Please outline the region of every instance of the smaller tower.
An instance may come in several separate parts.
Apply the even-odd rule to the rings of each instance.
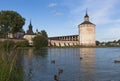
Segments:
[[[89,21],[89,17],[87,13],[87,9],[86,11],[86,15],[84,17],[84,21]]]
[[[28,27],[29,29],[27,31],[28,36],[29,35],[33,35],[34,34],[32,28],[31,20],[30,19],[30,23]]]
[[[79,37],[79,42],[80,46],[96,46],[95,39],[95,24],[94,24],[89,21],[89,17],[87,13],[87,9],[86,12],[86,13],[84,17],[84,22],[78,25]]]

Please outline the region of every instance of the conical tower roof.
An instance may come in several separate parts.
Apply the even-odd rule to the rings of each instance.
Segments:
[[[84,22],[83,22],[79,25],[86,24],[92,24],[95,25],[89,21],[89,16],[87,12],[87,11],[86,9],[86,13],[84,17]]]

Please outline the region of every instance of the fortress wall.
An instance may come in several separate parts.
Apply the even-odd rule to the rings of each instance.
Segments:
[[[66,41],[54,40],[48,40],[48,44],[49,42],[48,46],[74,46],[79,45],[79,42],[77,41]]]
[[[33,45],[33,41],[31,40],[37,35],[24,35],[24,37],[23,38],[27,40],[28,40],[29,44],[32,45]]]

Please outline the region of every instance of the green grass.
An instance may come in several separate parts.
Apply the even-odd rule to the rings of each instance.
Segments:
[[[17,51],[16,50],[12,51],[9,52],[9,53],[2,50],[0,50],[0,81],[23,81],[23,69],[22,68],[18,68],[17,65]]]

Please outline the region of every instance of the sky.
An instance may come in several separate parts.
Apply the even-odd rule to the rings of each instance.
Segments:
[[[96,40],[103,41],[109,41],[116,40],[120,39],[120,0],[0,0],[0,11],[3,10],[12,10],[17,12],[23,17],[26,19],[25,24],[23,27],[23,28],[26,32],[31,19],[34,33],[35,32],[37,28],[39,31],[44,30],[46,31],[49,37],[57,36],[72,35],[77,35],[78,33],[78,25],[84,21],[84,16],[86,12],[86,8],[87,9],[90,20],[92,23],[96,24]]]

